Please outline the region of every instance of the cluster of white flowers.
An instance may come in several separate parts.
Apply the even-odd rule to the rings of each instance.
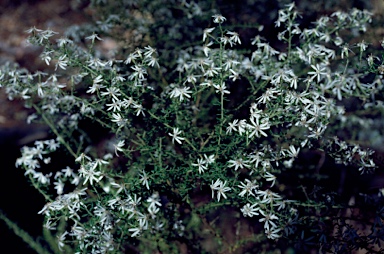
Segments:
[[[231,190],[231,188],[225,186],[227,182],[228,181],[223,181],[219,179],[217,179],[214,183],[212,180],[212,185],[211,183],[210,187],[212,191],[212,199],[214,196],[216,190],[217,198],[217,200],[220,201],[221,196],[225,198],[226,199],[227,197],[225,193],[226,192]]]
[[[94,159],[83,153],[78,156],[75,161],[80,164],[80,168],[75,170],[69,167],[56,172],[52,178],[52,172],[45,174],[37,171],[40,167],[41,162],[48,164],[52,161],[46,156],[50,153],[54,152],[60,147],[60,143],[55,140],[46,140],[44,141],[36,141],[34,147],[22,147],[22,157],[17,159],[16,166],[26,168],[25,174],[32,176],[39,185],[49,186],[53,177],[54,181],[53,184],[58,196],[54,201],[49,201],[38,213],[46,216],[45,227],[50,230],[57,230],[57,225],[61,218],[61,214],[65,214],[66,218],[72,220],[74,224],[69,231],[65,231],[60,235],[58,244],[60,249],[63,249],[69,236],[77,240],[80,244],[80,250],[91,249],[94,251],[114,250],[115,246],[113,242],[113,231],[116,229],[114,224],[119,221],[118,217],[128,213],[128,218],[133,226],[128,230],[132,237],[139,236],[145,230],[150,229],[149,225],[153,225],[152,229],[159,231],[164,224],[159,221],[156,215],[160,210],[161,205],[158,192],[156,192],[147,199],[148,204],[147,209],[147,213],[142,213],[140,208],[141,198],[135,194],[132,196],[128,194],[124,186],[109,178],[106,183],[101,181],[105,175],[105,167],[109,166],[108,160],[112,159],[112,155],[108,154],[102,159]],[[105,203],[98,202],[97,206],[93,207],[95,217],[98,218],[98,222],[91,230],[85,227],[80,221],[87,209],[91,209],[85,199],[89,198],[89,185],[102,187],[105,193],[115,193],[115,197],[110,199]],[[75,188],[74,192],[64,193],[65,184],[68,180]],[[149,190],[148,181],[145,171],[141,174],[144,184]],[[120,141],[119,149],[123,146]]]
[[[184,100],[184,96],[186,98],[191,98],[190,94],[191,92],[189,87],[184,87],[180,88],[178,87],[174,87],[170,93],[170,98],[177,97],[179,98],[180,102]],[[172,85],[169,86],[172,87]]]
[[[57,150],[60,146],[59,142],[53,140],[39,141],[35,141],[35,147],[30,147],[24,146],[21,150],[22,156],[16,160],[16,167],[22,167],[26,169],[25,175],[29,175],[31,174],[33,178],[35,178],[38,183],[44,185],[49,185],[51,176],[52,176],[52,172],[45,174],[41,172],[37,171],[40,167],[42,161],[43,164],[51,164],[51,158],[44,156]]]
[[[253,76],[255,81],[261,78],[267,82],[265,92],[250,106],[250,118],[241,120],[236,119],[229,123],[225,133],[230,136],[234,132],[247,137],[247,142],[253,139],[270,136],[271,127],[284,122],[288,122],[293,131],[306,129],[307,134],[301,137],[301,141],[275,151],[265,146],[259,151],[237,157],[228,161],[228,167],[235,170],[246,169],[253,173],[258,171],[258,177],[262,176],[266,182],[270,182],[270,188],[274,185],[277,178],[272,172],[274,167],[279,165],[280,160],[285,167],[290,168],[298,155],[301,147],[311,147],[310,139],[319,139],[327,128],[330,116],[343,117],[345,110],[341,107],[336,105],[334,99],[328,97],[330,95],[341,101],[343,97],[356,94],[356,88],[362,86],[369,87],[374,84],[361,84],[357,76],[331,71],[330,63],[336,56],[335,51],[318,44],[303,44],[302,48],[298,47],[290,52],[309,66],[305,77],[296,75],[294,70],[287,66],[287,55],[276,50],[256,37],[251,44],[257,45],[257,50],[252,53],[252,59],[242,58],[234,53],[230,54],[235,60],[226,59],[224,66],[232,66],[225,69],[215,65],[215,49],[210,49],[211,43],[204,45],[204,52],[205,58],[200,58],[196,62],[188,55],[189,62],[179,60],[179,72],[194,69],[202,71],[201,77],[213,77],[223,70],[228,71],[238,77],[242,75]],[[264,191],[260,189],[262,183],[253,179],[246,179],[238,185],[241,190],[238,195],[255,197],[255,203],[246,205],[241,209],[244,215],[250,217],[261,214],[265,217],[259,220],[265,222],[264,227],[269,238],[279,238],[278,233],[281,229],[272,219],[278,219],[276,215],[261,208],[258,204],[267,204],[281,208],[286,204],[279,195],[268,190]],[[318,37],[320,41],[326,29],[324,24],[331,21],[322,17],[317,23],[318,27],[314,31],[306,29],[304,34],[294,21],[298,15],[294,8],[294,4],[290,4],[285,10],[280,10],[277,26],[288,23],[287,29],[278,36],[282,41],[287,40],[286,34],[311,36],[310,38]],[[369,153],[359,148],[344,154],[347,159],[349,164],[356,153],[361,157],[360,170],[371,170],[376,167]],[[217,201],[222,197],[227,199],[227,193],[234,189],[226,186],[227,182],[217,178],[210,186],[212,190],[212,198],[216,195]],[[364,11],[358,14],[358,10],[353,10],[351,16],[361,18],[360,22],[355,23],[354,18],[348,18],[351,26],[364,30],[364,25],[370,18],[370,13]],[[192,165],[198,167],[200,173],[204,173],[207,167],[204,159],[198,159],[197,163]],[[203,41],[214,38],[212,34],[215,28],[208,28],[204,30]],[[201,85],[214,87],[219,86],[212,80],[206,80]],[[279,112],[285,112],[285,116],[276,117],[273,112],[279,108]],[[215,23],[221,23],[226,20],[219,15],[215,17]],[[341,46],[340,57],[346,57],[345,49]],[[220,38],[220,42],[226,45],[228,41]],[[302,89],[306,87],[319,87],[320,89]],[[340,18],[341,13],[336,13],[336,17]],[[275,56],[277,56],[277,61],[271,61]],[[238,64],[237,70],[231,69]],[[231,65],[230,61],[237,64]]]
[[[370,149],[365,149],[361,147],[357,144],[351,145],[344,141],[341,141],[339,138],[335,137],[329,140],[327,144],[331,153],[334,153],[334,156],[336,163],[347,165],[351,165],[352,164],[358,166],[358,170],[362,173],[371,173],[378,167],[375,163],[373,157],[374,151]]]
[[[355,97],[367,100],[366,108],[379,104],[374,95],[382,88],[382,77],[370,83],[363,83],[358,71],[343,64],[341,69],[337,62],[351,57],[352,48],[343,41],[338,31],[345,28],[365,30],[372,14],[354,9],[349,13],[337,12],[329,17],[322,17],[314,23],[314,28],[304,28],[296,21],[300,17],[293,2],[280,11],[275,25],[281,29],[277,38],[291,47],[285,52],[276,50],[258,34],[251,41],[254,50],[247,55],[233,48],[242,45],[239,33],[226,28],[224,15],[216,14],[212,16],[215,27],[203,29],[202,45],[178,51],[175,70],[177,78],[168,83],[159,64],[157,50],[149,46],[137,48],[124,59],[111,59],[99,53],[88,52],[66,37],[53,41],[54,31],[30,28],[31,42],[45,47],[40,58],[48,65],[53,64],[55,74],[47,74],[39,71],[33,74],[9,65],[4,66],[0,73],[0,80],[10,99],[21,97],[38,111],[29,117],[28,122],[40,120],[46,121],[58,138],[54,140],[36,141],[34,147],[22,147],[22,155],[16,162],[16,166],[23,168],[37,186],[50,187],[52,182],[58,198],[52,200],[47,194],[47,203],[39,213],[46,216],[45,228],[58,231],[58,243],[61,250],[74,239],[80,252],[102,253],[115,250],[121,243],[114,242],[119,235],[138,238],[171,229],[181,238],[185,229],[184,222],[172,206],[179,207],[179,203],[165,204],[170,199],[191,200],[189,194],[197,182],[211,190],[212,200],[217,206],[236,203],[244,217],[257,217],[268,239],[282,238],[286,223],[294,215],[299,202],[288,200],[276,191],[284,179],[278,179],[278,173],[293,168],[301,150],[320,147],[330,153],[338,163],[355,164],[362,173],[372,171],[376,168],[371,151],[335,138],[325,139],[325,134],[338,132],[332,124],[337,121],[347,125],[350,118],[341,103],[345,98]],[[110,148],[86,146],[86,136],[79,128],[79,122],[88,117],[108,129],[113,135]],[[37,169],[52,162],[48,155],[59,147],[65,147],[74,158],[77,168],[68,167],[44,174]],[[194,2],[181,1],[190,18],[201,15],[202,9]],[[227,102],[236,97],[239,83],[249,85],[248,99]],[[94,32],[85,38],[92,48],[103,39]],[[72,74],[65,85],[59,75],[76,68],[76,74]],[[71,228],[60,229],[57,225],[63,218],[70,221]],[[111,16],[111,20],[99,23],[101,30],[108,31],[113,20]],[[379,59],[371,56],[366,60],[371,69]],[[368,47],[363,40],[357,47],[362,53]],[[299,45],[294,44],[295,40],[306,42]],[[237,115],[249,111],[249,116]]]
[[[208,156],[205,154],[204,153],[204,158],[199,158],[197,161],[197,163],[192,163],[192,166],[198,167],[198,170],[199,174],[205,173],[203,172],[208,169],[208,165],[209,165],[215,162],[215,156],[213,155]]]

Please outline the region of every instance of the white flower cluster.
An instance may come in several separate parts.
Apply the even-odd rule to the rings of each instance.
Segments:
[[[212,198],[216,197],[219,202],[221,198],[227,199],[228,193],[235,192],[238,196],[247,198],[248,202],[252,199],[252,203],[247,203],[240,209],[245,217],[260,216],[259,222],[264,222],[265,233],[269,239],[276,239],[282,236],[278,234],[282,229],[279,224],[277,213],[285,209],[288,204],[294,204],[295,202],[283,199],[280,195],[270,190],[275,184],[277,177],[272,173],[274,170],[274,165],[279,165],[279,160],[282,160],[284,165],[291,165],[299,153],[300,149],[291,145],[288,149],[283,149],[277,154],[269,148],[264,146],[262,150],[255,151],[240,158],[228,161],[228,167],[232,168],[236,171],[241,169],[249,171],[249,175],[250,179],[245,179],[242,181],[238,181],[238,189],[227,186],[227,182],[220,179],[213,181],[210,186],[212,193]],[[262,186],[267,186],[267,189],[263,190]],[[191,164],[197,167],[198,164]],[[275,206],[277,210],[275,212]],[[261,179],[265,181],[264,183]]]
[[[205,154],[204,153],[204,158],[199,158],[197,161],[197,163],[193,163],[192,166],[198,167],[198,170],[199,174],[205,173],[204,172],[206,169],[207,171],[208,165],[209,165],[215,162],[215,156],[213,155],[208,156]]]
[[[52,172],[47,174],[43,174],[42,172],[37,171],[40,167],[42,161],[44,165],[45,164],[51,164],[51,158],[49,157],[44,158],[45,155],[55,151],[60,147],[60,143],[55,140],[51,139],[52,140],[40,141],[35,141],[35,147],[29,147],[25,146],[21,149],[21,153],[22,153],[21,157],[16,160],[16,167],[22,167],[26,169],[25,175],[32,175],[33,179],[34,177],[38,183],[44,185],[49,185],[51,176],[52,176]]]
[[[135,194],[132,196],[126,193],[125,187],[109,178],[106,185],[101,181],[105,175],[105,167],[109,165],[108,160],[113,157],[108,153],[103,159],[92,159],[83,153],[74,160],[80,164],[80,168],[76,170],[68,167],[56,172],[53,177],[54,181],[53,183],[58,195],[56,199],[47,203],[38,213],[46,216],[45,228],[52,230],[57,230],[57,225],[61,218],[60,214],[66,214],[66,219],[72,220],[74,224],[70,231],[66,231],[60,235],[58,244],[61,250],[64,248],[67,238],[71,237],[80,243],[80,250],[93,249],[93,251],[114,250],[115,246],[113,242],[113,232],[115,229],[115,225],[119,220],[117,214],[129,214],[128,219],[132,220],[131,224],[136,225],[128,229],[132,237],[138,236],[144,231],[149,229],[160,231],[164,224],[157,219],[157,214],[162,206],[157,192],[147,199],[147,214],[140,211],[141,198]],[[46,174],[37,171],[40,167],[42,162],[47,165],[51,162],[50,158],[44,156],[57,150],[61,145],[55,140],[48,140],[44,141],[35,141],[35,147],[22,147],[22,157],[17,159],[16,166],[26,168],[25,174],[33,177],[38,185],[50,186],[52,173]],[[102,187],[105,193],[116,193],[115,198],[111,198],[105,203],[98,202],[97,206],[93,208],[95,217],[98,218],[98,223],[90,230],[84,227],[80,221],[87,209],[93,209],[84,200],[89,198],[89,190],[86,185]],[[76,189],[69,193],[64,194],[65,184],[68,180]],[[143,171],[142,175],[143,183],[149,188],[145,172]],[[152,229],[148,226],[153,224]],[[94,245],[95,240],[98,244]]]
[[[267,137],[268,136],[266,132],[265,131],[269,129],[270,129],[270,125],[268,116],[264,116],[261,114],[261,110],[258,110],[256,104],[253,104],[253,105],[250,109],[251,114],[250,115],[249,123],[248,124],[246,120],[240,120],[239,122],[238,118],[228,125],[226,132],[227,134],[231,134],[233,130],[234,131],[238,132],[241,136],[244,132],[246,134],[248,138],[256,137],[258,138],[261,136]]]
[[[36,186],[50,187],[52,181],[57,197],[54,201],[46,194],[47,203],[39,213],[46,216],[46,228],[58,231],[58,242],[60,250],[73,241],[80,252],[103,253],[116,250],[128,237],[159,236],[162,231],[171,231],[181,237],[186,229],[179,214],[181,199],[195,209],[190,194],[197,182],[211,191],[212,203],[205,207],[239,204],[236,208],[246,217],[257,217],[268,239],[282,238],[287,221],[291,220],[300,202],[289,200],[277,192],[283,180],[278,178],[279,173],[292,169],[301,150],[319,147],[330,153],[338,163],[355,164],[362,173],[373,171],[376,167],[372,157],[374,152],[335,138],[327,139],[326,134],[334,135],[338,130],[334,123],[348,124],[351,120],[341,102],[347,98],[354,97],[367,102],[365,107],[384,106],[375,96],[382,87],[382,76],[372,82],[363,83],[359,71],[344,62],[357,47],[361,54],[368,47],[364,41],[352,48],[344,42],[338,31],[345,28],[364,30],[371,17],[369,12],[354,9],[349,13],[337,12],[329,17],[322,17],[314,23],[313,28],[302,28],[297,20],[300,16],[293,3],[279,11],[275,26],[280,27],[278,39],[289,46],[287,50],[276,51],[260,34],[250,41],[254,50],[246,54],[236,49],[242,45],[239,33],[225,29],[225,16],[218,14],[211,16],[216,27],[204,28],[202,36],[203,45],[172,52],[178,56],[174,69],[167,77],[159,65],[157,50],[149,46],[136,49],[123,60],[113,59],[95,52],[93,47],[102,40],[96,32],[85,38],[93,52],[88,52],[66,37],[53,41],[54,31],[32,28],[30,42],[44,46],[41,58],[47,65],[54,64],[54,74],[39,72],[33,74],[9,65],[2,66],[0,80],[10,99],[21,97],[37,111],[27,121],[44,120],[58,136],[57,140],[35,141],[35,147],[22,147],[22,155],[16,162],[16,166],[24,168]],[[79,127],[80,121],[89,117],[113,134],[111,146],[86,147],[86,135]],[[45,174],[37,170],[45,164],[50,164],[49,154],[60,148],[66,148],[79,168],[68,167]],[[200,16],[202,9],[194,2],[181,1],[189,18]],[[107,32],[111,29],[109,21],[119,19],[111,17],[108,22],[99,22],[100,29]],[[74,70],[77,74],[69,75],[67,84],[62,84],[61,74]],[[379,59],[371,56],[367,59],[368,67],[374,68]],[[57,226],[64,217],[71,227],[64,228]],[[247,92],[247,98],[239,99],[237,91]],[[382,74],[382,64],[377,71]]]

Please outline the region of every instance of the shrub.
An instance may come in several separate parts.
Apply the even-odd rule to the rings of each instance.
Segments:
[[[22,98],[35,113],[28,116],[28,122],[42,122],[50,126],[52,139],[38,141],[22,148],[22,155],[16,163],[48,202],[39,213],[45,216],[45,227],[58,237],[58,248],[52,245],[54,251],[103,253],[132,251],[148,253],[157,252],[173,253],[186,252],[259,252],[267,250],[294,248],[302,251],[311,249],[342,253],[362,248],[379,252],[377,245],[382,239],[382,193],[347,196],[327,185],[333,178],[322,170],[329,163],[343,164],[349,174],[375,172],[377,159],[373,150],[359,145],[355,137],[364,132],[365,118],[380,116],[383,109],[381,100],[382,82],[382,57],[368,56],[365,41],[348,46],[348,41],[365,29],[371,18],[371,12],[354,9],[347,13],[339,11],[320,18],[307,28],[300,24],[300,15],[293,2],[279,11],[275,25],[278,30],[279,50],[262,37],[263,27],[257,24],[257,33],[251,41],[251,46],[243,48],[243,40],[221,14],[204,13],[197,3],[184,3],[180,13],[156,1],[141,13],[132,6],[134,22],[127,22],[127,12],[108,16],[110,6],[102,9],[106,21],[96,23],[102,33],[119,38],[121,30],[132,24],[137,29],[129,32],[137,35],[141,40],[132,43],[154,43],[133,49],[124,56],[119,52],[103,55],[97,44],[104,39],[96,30],[78,38],[85,30],[69,30],[68,37],[61,37],[52,31],[31,28],[29,41],[42,47],[41,59],[54,68],[51,74],[39,71],[31,73],[12,64],[1,66],[1,83],[10,98]],[[159,20],[163,22],[182,13],[188,14],[178,32],[172,33],[178,25],[168,21],[168,26],[157,27]],[[195,24],[211,24],[198,35]],[[60,168],[50,166],[54,160],[61,160],[67,164]],[[192,45],[183,44],[189,33],[191,27]],[[366,232],[357,231],[360,225],[365,225]],[[165,46],[158,52],[154,46]],[[206,16],[212,17],[212,23],[206,20]],[[363,216],[355,216],[356,210]]]

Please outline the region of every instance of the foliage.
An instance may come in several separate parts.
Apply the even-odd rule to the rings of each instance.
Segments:
[[[263,36],[263,27],[257,23],[253,27],[256,32],[248,47],[243,47],[244,40],[224,16],[207,10],[209,3],[202,7],[196,3],[177,2],[161,5],[161,1],[119,2],[108,6],[102,1],[93,1],[103,19],[94,26],[69,30],[65,38],[50,30],[29,29],[29,42],[44,48],[40,58],[55,69],[48,73],[39,71],[31,73],[12,64],[2,66],[0,76],[2,85],[10,99],[21,98],[36,112],[28,117],[28,122],[43,122],[50,127],[53,137],[22,148],[22,155],[16,163],[48,202],[39,213],[46,217],[45,227],[57,236],[59,250],[83,253],[156,252],[177,253],[187,250],[194,253],[213,252],[257,252],[291,248],[303,251],[315,249],[325,252],[344,253],[362,248],[378,253],[383,235],[382,219],[383,201],[381,193],[352,196],[345,200],[321,178],[330,176],[319,171],[326,160],[341,164],[356,175],[372,173],[377,169],[374,151],[359,145],[354,139],[363,129],[368,110],[380,116],[383,111],[382,92],[383,57],[367,55],[367,42],[348,45],[349,37],[364,32],[371,19],[370,12],[353,9],[347,13],[339,11],[320,18],[308,28],[299,23],[301,16],[293,3],[279,10],[275,24],[279,32],[277,37],[281,49],[273,48]],[[127,35],[134,35],[134,40],[117,52],[102,52],[98,46],[109,36],[123,44]],[[320,154],[320,160],[301,163],[313,154]],[[64,157],[67,164],[58,168],[54,162]],[[359,225],[364,225],[366,232],[358,231]],[[306,184],[315,182],[312,190]],[[184,17],[178,22],[172,22],[177,17]],[[355,106],[347,108],[347,102]],[[356,216],[356,211],[365,216]],[[126,5],[131,8],[117,8]],[[207,28],[197,26],[207,24]]]

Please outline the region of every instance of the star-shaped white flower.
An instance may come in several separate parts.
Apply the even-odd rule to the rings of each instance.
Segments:
[[[185,139],[179,136],[179,135],[183,132],[178,129],[180,128],[173,128],[173,133],[168,133],[168,135],[172,137],[172,143],[174,143],[174,141],[175,141],[180,144],[182,143],[181,141]]]

